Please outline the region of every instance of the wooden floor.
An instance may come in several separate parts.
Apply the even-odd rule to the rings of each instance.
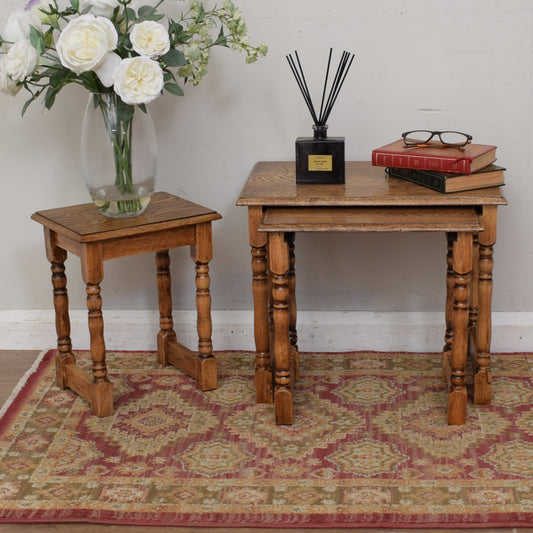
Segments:
[[[273,529],[267,528],[201,528],[117,526],[82,524],[0,524],[0,533],[139,533],[266,533],[270,533],[283,530],[280,528]],[[0,406],[5,402],[20,379],[31,366],[40,352],[34,351],[12,351],[0,350],[0,367],[2,371],[0,377]],[[366,529],[300,529],[286,528],[293,533],[374,533],[387,532],[402,533],[407,532],[426,533],[430,531],[438,533],[476,531],[480,533],[533,533],[533,528],[491,528],[474,530],[470,529],[440,529],[436,530],[422,529],[399,529],[389,530],[373,528]]]
[[[5,533],[93,533],[210,533],[272,533],[282,531],[284,529],[256,528],[195,528],[161,527],[116,526],[72,524],[28,525],[19,525],[9,524],[0,526],[0,532]],[[531,532],[531,529],[504,529],[500,528],[488,529],[441,529],[437,530],[421,529],[404,530],[362,529],[301,529],[285,528],[291,533],[380,533],[384,532],[397,533],[426,533],[430,531],[434,533],[494,533]]]
[[[115,526],[80,524],[59,524],[25,525],[8,524],[0,526],[0,532],[5,533],[119,533],[272,533],[282,531],[284,529],[256,528],[210,528],[150,527],[128,526]],[[301,529],[285,528],[291,533],[380,533],[384,532],[397,533],[425,533],[429,532],[436,533],[494,533],[531,532],[531,529],[506,529],[502,528],[486,529],[441,529],[437,530],[421,529],[402,530],[364,529]]]

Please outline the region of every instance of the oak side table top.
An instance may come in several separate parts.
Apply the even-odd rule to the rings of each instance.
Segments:
[[[36,212],[31,218],[58,233],[81,243],[87,243],[155,232],[220,219],[221,215],[210,209],[165,192],[157,192],[153,196],[149,206],[143,214],[133,218],[112,218],[104,216],[92,203],[83,204],[40,211]]]
[[[394,205],[401,206],[414,205],[418,206],[431,205],[453,206],[466,205],[503,205],[507,203],[498,187],[445,194],[400,179],[387,176],[383,167],[375,167],[368,161],[346,161],[346,183],[334,185],[296,185],[295,163],[290,161],[274,162],[269,160],[256,163],[245,185],[237,202],[237,206],[358,206],[387,206]]]

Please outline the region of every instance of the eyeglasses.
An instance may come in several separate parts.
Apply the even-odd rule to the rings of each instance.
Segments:
[[[402,133],[402,137],[404,142],[404,146],[408,147],[417,146],[424,146],[428,145],[433,146],[439,143],[444,146],[463,148],[472,141],[472,136],[461,132],[451,131],[440,131],[418,130],[415,130]],[[429,142],[435,137],[438,137],[438,141]]]

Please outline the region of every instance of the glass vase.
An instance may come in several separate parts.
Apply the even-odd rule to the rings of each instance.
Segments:
[[[147,109],[125,104],[115,93],[96,94],[91,92],[88,100],[82,125],[81,146],[81,159],[84,178],[92,199],[94,203],[105,216],[117,218],[138,216],[147,208],[154,190],[157,158],[156,136],[152,118]]]

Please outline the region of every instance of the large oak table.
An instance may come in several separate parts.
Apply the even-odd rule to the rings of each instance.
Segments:
[[[465,382],[465,370],[468,354],[475,358],[474,402],[480,404],[491,403],[490,349],[493,248],[496,240],[497,208],[507,203],[498,187],[448,194],[444,194],[397,178],[387,177],[385,169],[366,162],[346,162],[346,183],[339,185],[296,185],[294,162],[258,162],[254,167],[236,204],[248,208],[249,236],[252,258],[255,342],[256,347],[255,368],[256,401],[260,403],[274,403],[276,422],[280,424],[293,424],[293,385],[298,373],[295,288],[296,279],[294,237],[296,232],[440,232],[446,235],[447,248],[444,368],[449,390],[448,407],[448,423],[464,425],[466,417],[467,392]]]

